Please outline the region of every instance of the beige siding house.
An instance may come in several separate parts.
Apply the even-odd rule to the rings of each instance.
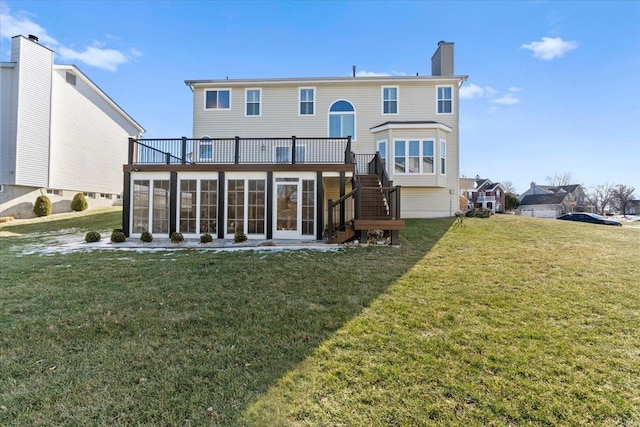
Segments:
[[[127,114],[83,73],[76,66],[54,64],[54,52],[39,44],[36,37],[15,36],[12,40],[12,61],[0,63],[2,127],[0,143],[0,216],[33,217],[33,203],[39,194],[45,194],[52,200],[54,213],[70,211],[70,202],[77,192],[86,193],[90,209],[115,204],[122,193],[122,164],[127,161],[127,138],[140,136],[145,130]]]
[[[185,81],[193,94],[193,139],[179,141],[161,140],[132,141],[130,163],[125,169],[125,180],[131,180],[129,216],[122,223],[133,236],[154,226],[153,185],[166,186],[169,217],[165,228],[157,227],[155,233],[166,234],[176,230],[196,237],[207,230],[219,238],[231,238],[236,231],[244,231],[249,237],[311,239],[333,238],[339,229],[346,233],[339,240],[355,236],[364,237],[364,231],[377,227],[392,233],[403,226],[402,218],[451,217],[457,208],[459,161],[459,88],[467,77],[453,73],[453,43],[440,42],[432,59],[432,75],[361,77],[296,78],[200,80]],[[216,216],[216,223],[201,221],[202,201],[214,196],[202,193],[202,186],[216,185],[216,208],[208,207],[207,219]],[[176,189],[172,197],[170,188],[173,184]]]

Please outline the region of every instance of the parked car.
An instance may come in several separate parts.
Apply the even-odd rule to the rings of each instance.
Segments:
[[[600,224],[618,226],[622,226],[622,222],[615,220],[606,218],[602,216],[596,214],[586,213],[568,213],[557,217],[557,219],[574,221],[590,223],[596,224]]]

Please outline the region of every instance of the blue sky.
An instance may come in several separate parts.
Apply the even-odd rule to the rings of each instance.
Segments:
[[[543,184],[550,175],[570,173],[574,182],[588,187],[604,183],[632,185],[640,198],[640,1],[506,1],[396,2],[332,1],[328,2],[100,1],[0,1],[1,61],[9,61],[11,36],[33,34],[56,52],[56,63],[75,64],[147,130],[146,138],[192,136],[192,95],[184,80],[191,79],[347,76],[354,64],[361,74],[430,74],[430,59],[440,40],[455,42],[455,74],[469,75],[460,100],[460,174],[512,182],[519,193],[527,189],[531,180]]]

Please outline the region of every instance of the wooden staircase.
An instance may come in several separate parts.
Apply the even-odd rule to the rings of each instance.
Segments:
[[[361,206],[360,217],[370,219],[387,219],[389,216],[388,207],[383,193],[382,192],[378,176],[374,174],[370,174],[368,175],[360,175],[360,190]]]
[[[358,217],[351,221],[347,222],[342,230],[336,230],[334,235],[330,239],[332,243],[343,243],[365,233],[369,230],[382,230],[395,233],[399,230],[404,229],[404,220],[398,219],[393,219],[378,176],[375,174],[359,175],[359,196],[360,200]]]

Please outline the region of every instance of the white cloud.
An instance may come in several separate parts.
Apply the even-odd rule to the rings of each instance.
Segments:
[[[510,93],[509,93],[504,95],[499,98],[492,100],[493,103],[501,104],[506,105],[514,105],[520,103],[520,99],[519,99],[512,94]]]
[[[500,91],[496,90],[489,86],[482,87],[471,83],[460,88],[460,98],[467,98],[465,99],[486,97],[490,98],[496,96]]]
[[[528,44],[523,44],[520,48],[528,49],[534,52],[534,57],[540,58],[544,60],[550,60],[562,57],[568,52],[578,47],[578,43],[575,41],[565,41],[561,38],[556,38],[542,37],[541,41],[534,41]]]
[[[22,12],[13,15],[6,3],[2,2],[0,5],[0,21],[2,24],[0,27],[0,37],[3,39],[10,39],[14,36],[19,35],[34,35],[39,38],[39,42],[49,47],[55,47],[59,44],[56,39],[48,35],[46,30],[36,23],[30,20],[26,13]]]
[[[88,65],[109,71],[117,71],[117,66],[128,62],[129,60],[122,52],[111,49],[102,49],[95,46],[89,46],[82,52],[77,51],[60,45],[59,52],[61,57],[67,60],[78,60]]]
[[[121,51],[113,49],[103,48],[104,43],[95,41],[92,46],[88,46],[82,51],[73,49],[60,44],[57,40],[48,34],[47,30],[31,20],[26,12],[22,12],[12,13],[4,1],[0,5],[0,21],[2,24],[0,27],[0,35],[2,39],[10,39],[14,36],[18,35],[22,35],[26,36],[31,34],[37,36],[40,43],[50,48],[58,53],[63,60],[76,60],[90,66],[113,72],[117,71],[117,67],[130,61],[132,57],[137,57],[143,54],[133,47],[127,55]]]
[[[369,71],[358,71],[356,74],[357,77],[371,77],[386,76],[390,76],[390,74],[388,73],[384,73]]]
[[[477,85],[471,83],[461,87],[459,93],[460,98],[467,99],[477,98],[481,98],[485,93],[485,89]]]
[[[522,88],[514,87],[510,87],[508,90],[511,92],[518,92],[522,91]]]
[[[488,96],[494,96],[498,94],[500,92],[488,86],[486,87],[485,88],[485,92],[487,95]]]

